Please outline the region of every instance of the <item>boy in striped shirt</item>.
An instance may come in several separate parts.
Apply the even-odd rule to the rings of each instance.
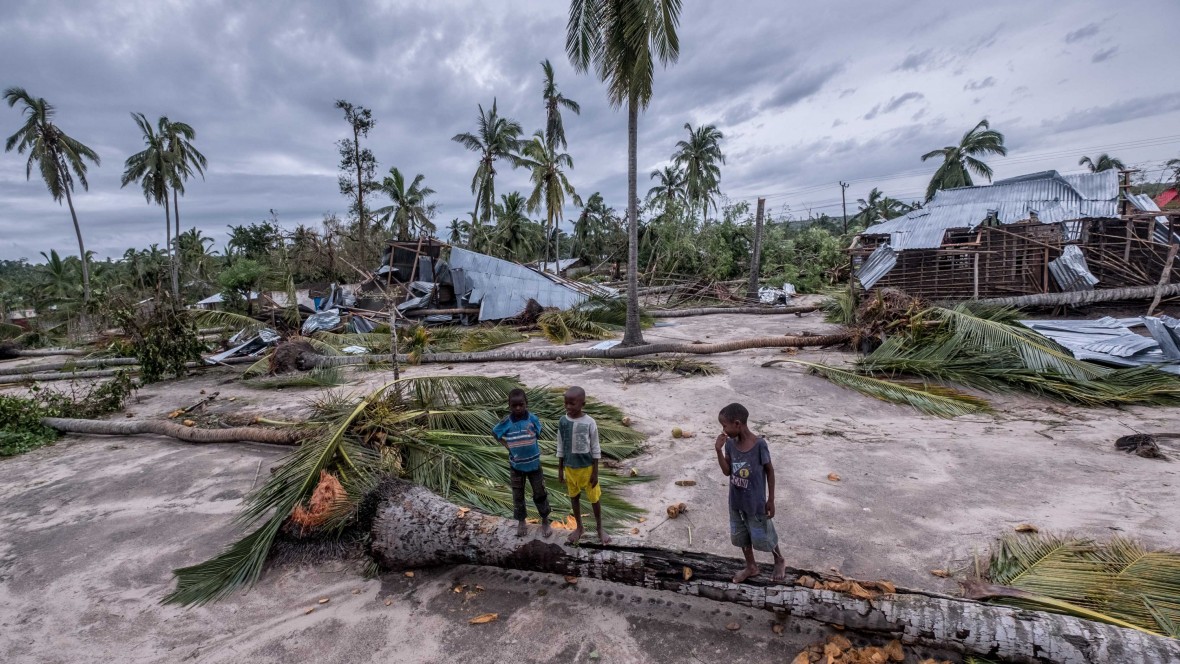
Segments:
[[[511,479],[510,483],[513,497],[514,517],[518,522],[517,537],[524,537],[527,533],[524,487],[526,477],[532,487],[533,501],[539,514],[542,537],[549,537],[552,532],[548,517],[551,511],[540,462],[541,452],[538,441],[541,431],[541,424],[538,418],[528,411],[526,394],[523,389],[517,388],[510,391],[508,401],[509,415],[493,428],[493,435],[509,452],[510,457]]]

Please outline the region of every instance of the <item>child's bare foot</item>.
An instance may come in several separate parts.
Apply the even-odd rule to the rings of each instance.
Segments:
[[[525,537],[527,534],[527,525],[525,521],[519,521],[516,536],[519,537]]]
[[[575,530],[567,537],[567,542],[572,545],[576,545],[584,533],[584,529],[579,527]]]
[[[756,566],[747,566],[733,578],[733,583],[742,583],[751,578],[758,576],[760,572],[759,568]]]
[[[604,530],[598,529],[598,535],[600,540],[603,545],[607,545],[612,542],[612,538],[603,531]]]
[[[544,519],[542,522],[541,528],[540,530],[542,537],[547,538],[551,536],[552,532],[552,528],[548,520]]]
[[[776,583],[781,583],[785,581],[786,573],[786,563],[785,558],[780,557],[775,562],[772,580]]]

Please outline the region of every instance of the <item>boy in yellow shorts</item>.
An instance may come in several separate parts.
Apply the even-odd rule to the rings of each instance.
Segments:
[[[612,539],[603,530],[600,505],[601,491],[598,479],[599,462],[601,454],[598,428],[594,419],[583,413],[586,397],[584,389],[573,385],[565,392],[564,399],[566,414],[559,419],[557,452],[558,464],[558,481],[565,483],[576,523],[576,529],[568,538],[569,544],[576,544],[584,533],[580,500],[582,493],[591,503],[600,542],[608,545]]]

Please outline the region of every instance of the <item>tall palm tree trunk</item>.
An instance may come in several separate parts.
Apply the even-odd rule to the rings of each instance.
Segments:
[[[625,347],[645,344],[641,331],[639,311],[638,286],[638,236],[637,213],[637,137],[639,101],[636,94],[632,93],[628,101],[628,201],[627,205],[628,223],[628,263],[627,286],[627,310],[625,330],[621,345]]]
[[[174,215],[174,223],[176,243],[176,259],[173,267],[174,299],[179,300],[178,286],[180,282],[181,264],[182,260],[180,243],[181,229],[178,201],[178,194],[174,189],[172,195]]]
[[[83,285],[83,295],[84,303],[89,303],[90,299],[90,286],[88,260],[80,228],[75,209],[72,203],[71,188],[67,185],[64,189],[68,207],[70,212],[78,243],[81,262]]]
[[[166,244],[169,266],[169,272],[172,292],[175,297],[178,291],[176,271],[175,273],[174,243],[172,235],[172,227],[171,216],[167,191],[165,189],[165,200],[163,204],[166,216]]]

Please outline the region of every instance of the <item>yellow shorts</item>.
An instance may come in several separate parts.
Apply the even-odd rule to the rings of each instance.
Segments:
[[[592,465],[581,468],[564,468],[564,476],[568,496],[572,498],[582,494],[590,503],[599,503],[601,496],[601,489],[599,485],[589,486],[593,470]]]

